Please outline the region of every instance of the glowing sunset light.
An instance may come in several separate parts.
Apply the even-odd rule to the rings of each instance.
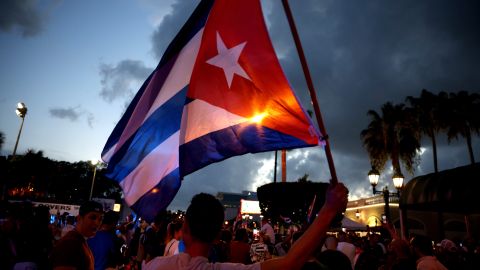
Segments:
[[[264,118],[269,114],[265,113],[261,113],[259,114],[258,114],[249,119],[251,122],[260,123],[261,123]]]

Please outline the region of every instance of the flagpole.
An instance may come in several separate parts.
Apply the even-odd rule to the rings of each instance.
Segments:
[[[325,150],[326,156],[328,163],[331,176],[331,183],[334,184],[338,183],[336,172],[331,152],[327,133],[324,125],[317,98],[309,70],[303,50],[300,40],[293,18],[292,13],[287,0],[282,0],[283,5],[289,24],[295,43],[302,67],[307,84],[314,109],[315,114],[320,131],[323,137],[321,138],[325,143]]]

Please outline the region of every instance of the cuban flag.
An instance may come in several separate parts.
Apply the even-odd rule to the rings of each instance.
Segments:
[[[152,220],[159,211],[167,208],[179,189],[183,177],[209,164],[242,154],[320,145],[320,134],[300,105],[282,71],[267,32],[259,0],[219,0],[201,2],[167,49],[158,66],[146,80],[110,136],[102,153],[103,160],[108,163],[107,176],[119,183],[123,190],[125,200],[136,213],[147,220]]]

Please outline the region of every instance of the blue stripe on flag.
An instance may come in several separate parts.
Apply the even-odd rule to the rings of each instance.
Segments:
[[[156,213],[163,209],[166,209],[169,204],[173,199],[177,193],[181,185],[181,181],[179,175],[179,168],[173,171],[162,179],[158,185],[147,193],[134,203],[131,207],[136,213],[141,213],[141,217],[149,221],[154,220]]]
[[[140,99],[144,93],[153,75],[160,70],[168,75],[172,64],[175,63],[175,59],[183,48],[204,26],[211,8],[214,2],[213,0],[202,0],[195,10],[167,48],[156,68],[144,83],[137,93],[124,114],[112,132],[107,141],[101,154],[104,159],[106,154],[120,140],[121,136],[129,121]],[[110,160],[103,160],[109,163],[110,163]],[[159,92],[162,87],[158,87]]]
[[[306,142],[295,137],[259,125],[243,123],[210,133],[180,146],[180,176],[183,177],[191,173],[212,163],[221,161],[230,157],[240,155],[247,153],[255,153],[269,151],[272,149],[288,149],[300,147],[305,147]]]
[[[129,121],[132,114],[137,105],[138,102],[142,96],[146,88],[154,74],[155,74],[156,70],[149,75],[149,76],[135,96],[131,103],[128,106],[126,111],[120,120],[115,127],[108,139],[101,154],[102,158],[104,158],[106,154],[119,140],[126,126]],[[109,162],[109,160],[104,160],[105,162]]]
[[[106,176],[119,182],[121,181],[132,172],[143,159],[147,155],[160,144],[180,129],[181,119],[186,95],[188,87],[184,87],[182,90],[161,106],[148,118],[131,138],[121,148],[112,158],[109,164]]]

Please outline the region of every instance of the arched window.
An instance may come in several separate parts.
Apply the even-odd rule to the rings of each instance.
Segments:
[[[408,218],[407,221],[407,225],[408,229],[419,230],[423,230],[425,229],[425,225],[420,221],[416,220],[417,219]],[[395,227],[399,228],[400,226],[400,220],[398,220],[394,223]]]
[[[464,222],[463,221],[455,220],[449,220],[444,223],[444,230],[447,231],[453,231],[462,232],[466,232],[466,226]]]

